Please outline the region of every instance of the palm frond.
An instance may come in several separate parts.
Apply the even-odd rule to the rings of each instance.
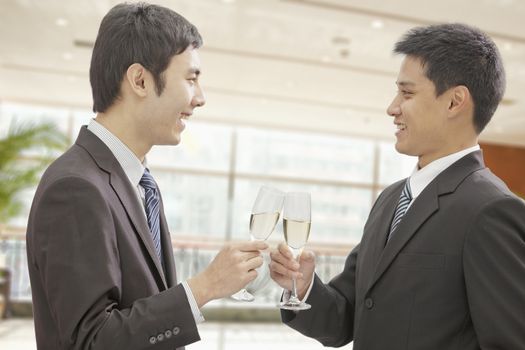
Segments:
[[[22,190],[35,185],[38,181],[40,172],[53,160],[53,152],[64,150],[68,144],[68,140],[66,136],[58,130],[54,124],[48,123],[38,125],[29,123],[11,125],[7,137],[0,139],[0,222],[5,222],[19,213],[22,208],[22,204],[16,195]],[[44,152],[36,159],[20,162],[24,152],[37,149]]]
[[[12,124],[6,138],[0,140],[0,170],[3,170],[6,165],[20,158],[22,152],[33,149],[42,149],[47,152],[51,152],[55,150],[62,150],[68,145],[68,140],[66,136],[57,130],[54,124],[48,123],[37,125],[28,123],[22,124]]]

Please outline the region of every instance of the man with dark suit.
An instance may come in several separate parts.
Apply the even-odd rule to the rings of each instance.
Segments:
[[[42,178],[34,198],[28,223],[27,249],[32,290],[37,347],[42,350],[75,349],[175,349],[199,340],[197,323],[204,321],[199,310],[208,301],[230,295],[243,287],[257,276],[255,269],[263,263],[259,250],[267,248],[266,244],[253,242],[225,246],[206,269],[193,278],[177,285],[171,240],[159,190],[145,163],[145,156],[153,145],[178,145],[187,120],[195,108],[203,105],[205,101],[199,82],[200,64],[197,48],[203,43],[197,29],[184,18],[167,8],[141,3],[117,5],[103,18],[93,50],[90,74],[96,118],[82,128],[74,145],[48,168]]]
[[[525,349],[525,203],[509,191],[505,184],[484,166],[482,153],[478,145],[478,136],[491,118],[503,95],[505,83],[504,71],[499,53],[493,41],[479,30],[460,24],[445,24],[411,29],[395,47],[394,52],[405,55],[397,80],[398,92],[387,111],[396,124],[397,152],[418,157],[418,167],[409,178],[387,187],[375,202],[365,226],[362,240],[347,257],[343,272],[324,285],[314,273],[315,260],[312,252],[304,252],[299,263],[294,261],[283,243],[272,253],[271,274],[273,279],[284,288],[290,290],[290,276],[298,276],[298,295],[312,305],[311,310],[294,313],[286,310],[282,314],[283,321],[293,328],[327,346],[340,347],[352,341],[355,350]]]

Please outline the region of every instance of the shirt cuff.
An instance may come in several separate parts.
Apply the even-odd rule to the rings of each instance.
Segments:
[[[312,289],[314,283],[315,277],[314,279],[315,271],[312,275],[311,283],[305,295],[301,301],[304,302],[307,300]],[[283,302],[287,302],[290,298],[291,294],[291,291],[287,290],[283,290],[282,300]]]
[[[203,316],[198,307],[193,294],[186,280],[182,282],[182,286],[184,287],[191,309],[196,324],[199,324],[205,321],[204,317]]]

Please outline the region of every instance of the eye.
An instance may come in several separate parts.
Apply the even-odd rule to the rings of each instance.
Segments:
[[[190,84],[194,85],[193,84],[197,83],[198,78],[197,77],[194,77],[186,79],[190,82]]]

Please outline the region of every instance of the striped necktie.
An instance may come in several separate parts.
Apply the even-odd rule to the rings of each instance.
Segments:
[[[389,240],[392,234],[395,230],[401,221],[407,210],[412,200],[412,195],[411,191],[409,177],[406,181],[398,202],[391,225],[388,237],[387,236],[387,241]]]
[[[147,167],[139,183],[145,189],[145,203],[146,215],[155,250],[161,262],[162,262],[161,244],[160,237],[160,199],[157,186]]]

